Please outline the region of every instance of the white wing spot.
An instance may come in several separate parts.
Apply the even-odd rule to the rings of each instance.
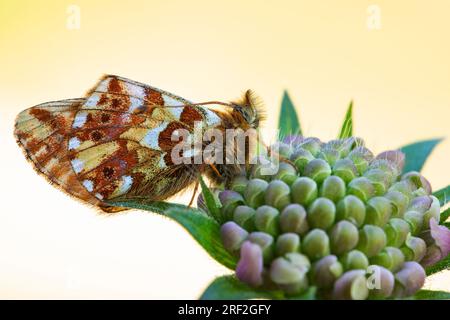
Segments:
[[[80,140],[76,137],[73,137],[69,140],[68,145],[68,149],[70,150],[77,149],[80,145],[81,144]]]
[[[129,112],[132,113],[137,109],[141,108],[143,105],[143,100],[140,99],[135,97],[130,97],[130,101],[131,103],[129,108]]]
[[[185,104],[183,102],[173,98],[165,94],[163,94],[162,97],[163,97],[164,105],[167,106],[181,106]]]
[[[162,169],[162,168],[166,168],[167,167],[164,157],[167,154],[165,153],[161,155],[158,163],[158,167]]]
[[[168,124],[167,122],[162,122],[159,126],[154,128],[154,129],[149,130],[149,131],[142,140],[141,139],[143,145],[151,148],[155,150],[160,150],[158,142],[159,134],[167,128]]]
[[[73,159],[71,162],[71,164],[73,168],[74,172],[78,174],[79,173],[83,170],[84,166],[84,161],[83,161],[79,159]]]
[[[103,196],[99,193],[97,193],[96,192],[95,197],[101,200],[103,199]]]
[[[84,108],[93,108],[97,106],[100,99],[100,95],[95,93],[91,95],[85,103],[84,106]]]
[[[127,192],[131,187],[133,183],[133,180],[131,176],[123,176],[122,179],[122,181],[118,191],[118,194],[121,195]]]
[[[125,83],[126,87],[126,89],[130,95],[141,99],[144,99],[146,95],[145,96],[145,91],[143,87],[142,86],[138,86],[130,83]]]
[[[94,188],[93,182],[90,180],[84,180],[82,183],[85,188],[90,192],[94,191],[93,190],[93,186]]]
[[[204,109],[205,113],[206,120],[207,126],[213,126],[217,125],[221,123],[221,118],[214,112],[208,109]]]
[[[176,108],[173,107],[165,109],[167,110],[173,115],[176,120],[180,120],[181,115],[184,109],[185,108],[181,107]]]
[[[87,119],[87,112],[81,111],[79,112],[78,112],[74,120],[72,127],[75,128],[81,128],[85,123]]]

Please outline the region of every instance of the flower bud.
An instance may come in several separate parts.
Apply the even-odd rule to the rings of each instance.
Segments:
[[[276,243],[276,253],[278,256],[282,256],[288,253],[301,251],[300,250],[300,237],[295,233],[284,233],[277,238]]]
[[[364,173],[364,177],[365,177],[371,181],[374,188],[374,194],[378,196],[383,195],[386,193],[387,189],[390,184],[390,179],[389,174],[385,172],[380,169],[370,169]]]
[[[339,153],[338,151],[329,147],[324,147],[326,148],[322,148],[317,155],[317,158],[325,160],[325,161],[331,165],[334,165],[339,158],[340,158]]]
[[[387,198],[381,197],[374,197],[369,200],[367,205],[366,212],[366,216],[365,223],[375,225],[382,227],[386,224],[391,216],[392,212],[392,206],[391,202]]]
[[[413,261],[409,261],[404,263],[401,270],[395,274],[396,283],[394,290],[394,297],[408,297],[414,295],[424,284],[426,275],[424,269],[417,262]]]
[[[290,158],[290,159],[295,165],[299,173],[303,174],[304,170],[306,166],[310,161],[314,159],[314,157],[311,153],[311,152],[305,149],[301,148],[300,148],[293,152],[293,153]]]
[[[375,265],[370,265],[368,268],[368,273],[369,275],[367,281],[368,288],[370,289],[369,294],[371,297],[378,298],[386,298],[390,297],[394,289],[395,282],[394,275],[387,269],[381,266]]]
[[[289,163],[285,162],[280,162],[278,171],[274,178],[282,181],[289,185],[290,185],[298,178],[297,171],[295,167]]]
[[[392,190],[387,192],[384,196],[386,198],[390,200],[393,206],[392,211],[392,217],[399,218],[403,218],[405,212],[407,208],[409,203],[409,199],[402,192]]]
[[[341,259],[341,262],[343,266],[345,271],[349,270],[358,269],[366,270],[369,264],[369,261],[365,254],[358,250],[353,250],[343,255]]]
[[[386,234],[387,240],[387,245],[390,246],[397,247],[397,248],[402,246],[406,240],[407,237],[410,232],[410,225],[404,220],[397,218],[391,218],[384,228]]]
[[[419,262],[422,260],[426,253],[426,244],[424,240],[420,238],[409,235],[408,236],[404,245],[401,249],[407,261],[415,261]]]
[[[247,230],[251,231],[255,230],[254,217],[256,210],[248,206],[240,205],[234,210],[233,219],[236,223],[242,227]]]
[[[430,218],[430,228],[429,232],[431,240],[430,246],[427,248],[427,252],[425,256],[421,262],[424,266],[432,265],[447,257],[450,253],[450,230],[445,226],[440,226],[434,218]]]
[[[336,176],[329,176],[324,180],[320,190],[320,193],[321,197],[325,197],[335,202],[337,202],[345,196],[346,189],[345,184],[345,183],[340,177]]]
[[[243,195],[246,188],[247,188],[248,180],[244,175],[239,175],[235,177],[234,177],[230,184],[230,189]]]
[[[313,229],[304,237],[302,246],[302,250],[310,259],[315,260],[322,258],[330,253],[330,248],[329,239],[327,235],[324,230],[318,229]]]
[[[317,198],[310,206],[307,213],[308,223],[312,228],[318,228],[326,230],[333,225],[335,219],[335,215],[336,209],[334,203],[330,200],[326,198]]]
[[[250,180],[245,191],[244,192],[244,197],[247,204],[248,205],[254,208],[256,208],[264,204],[265,192],[269,185],[267,181],[259,179],[254,179]]]
[[[284,182],[280,180],[272,180],[269,184],[265,194],[265,203],[274,207],[281,210],[289,204],[290,204],[290,189],[288,185]]]
[[[279,231],[279,211],[271,206],[265,205],[258,208],[257,209],[254,217],[254,221],[256,229],[260,231],[265,232],[273,236],[278,235]]]
[[[364,177],[358,177],[351,181],[348,186],[348,194],[352,194],[356,196],[362,200],[362,201],[367,202],[370,198],[374,196],[375,192],[375,190],[370,180]]]
[[[379,265],[384,267],[388,269],[393,272],[395,272],[399,270],[405,261],[405,257],[403,253],[399,248],[393,247],[386,247],[377,255],[371,258],[370,261],[373,264]]]
[[[422,188],[426,193],[427,194],[431,194],[432,190],[430,182],[418,172],[414,171],[412,171],[403,175],[401,178],[402,181],[408,181],[408,180],[413,183],[416,187],[417,189]]]
[[[370,162],[373,158],[373,155],[371,151],[366,148],[362,146],[360,146],[355,148],[351,151],[347,157],[348,159],[352,160],[357,169],[359,174],[363,174],[366,170],[367,169]]]
[[[246,240],[248,236],[248,232],[241,227],[233,221],[229,221],[222,225],[220,229],[221,238],[224,248],[230,252],[235,253],[239,252],[242,243]]]
[[[318,190],[316,182],[310,178],[306,177],[300,177],[295,180],[291,187],[291,193],[292,201],[296,203],[300,204],[304,206],[308,206],[310,204],[316,199],[318,194]]]
[[[320,288],[327,288],[332,287],[333,283],[341,276],[343,272],[343,268],[341,264],[338,260],[336,256],[332,255],[329,255],[322,258],[315,263],[312,268],[312,273],[311,278],[315,285]]]
[[[270,277],[272,281],[280,286],[283,290],[289,294],[295,294],[304,291],[308,286],[307,273],[310,268],[310,263],[307,257],[298,253],[288,253],[283,257],[279,257],[272,262],[270,268]]]
[[[333,298],[339,300],[363,300],[367,299],[369,293],[366,281],[365,270],[351,270],[346,272],[335,282],[333,290]]]
[[[237,192],[230,190],[225,190],[219,193],[219,198],[222,205],[222,208],[221,208],[223,216],[228,220],[231,220],[233,216],[233,213],[236,207],[244,204],[244,200],[242,196]]]
[[[401,193],[408,198],[408,203],[412,198],[412,194],[413,190],[411,184],[407,181],[400,181],[395,183],[387,190],[390,191],[397,191]]]
[[[303,142],[300,145],[300,147],[304,149],[309,151],[313,156],[316,156],[320,150],[322,142],[317,138],[311,137],[307,137],[309,138],[305,138]]]
[[[264,262],[264,264],[268,264],[272,259],[274,254],[274,238],[269,234],[262,232],[253,232],[248,235],[248,236],[247,240],[254,244],[257,244],[261,249]]]
[[[366,208],[363,202],[357,197],[353,195],[348,195],[343,199],[338,202],[337,207],[337,214],[336,216],[337,220],[347,220],[359,227],[363,224],[366,214]]]
[[[359,242],[357,248],[359,250],[366,254],[366,256],[370,258],[378,254],[386,245],[387,239],[386,241],[386,236],[384,232],[380,227],[372,225],[364,225],[364,227],[360,230],[359,235]]]
[[[320,183],[324,181],[327,177],[331,175],[331,168],[330,166],[325,160],[321,159],[313,159],[313,160],[309,162],[306,166],[304,171],[304,175],[312,179],[318,183]]]
[[[262,155],[261,155],[256,158],[256,162],[255,163],[252,167],[250,176],[254,179],[259,179],[263,180],[268,181],[271,179],[271,175],[268,174],[268,172],[273,173],[278,165],[279,164],[276,164],[271,161],[264,156]]]
[[[434,196],[420,196],[413,199],[410,205],[409,209],[423,213],[423,226],[429,226],[430,219],[433,218],[439,221],[440,219],[440,203],[438,199]]]
[[[290,145],[286,143],[279,141],[274,143],[270,146],[270,149],[276,152],[282,157],[288,160],[293,151]]]
[[[343,220],[334,225],[332,229],[330,235],[330,239],[331,251],[335,254],[340,255],[352,249],[357,245],[359,236],[357,227],[349,221]]]
[[[236,270],[236,275],[239,280],[253,287],[256,287],[262,285],[263,279],[262,280],[263,264],[262,251],[259,245],[254,244],[249,241],[245,241],[242,245],[240,253],[240,259],[237,265]]]
[[[289,146],[294,147],[302,143],[303,142],[305,138],[304,137],[300,135],[295,135],[295,134],[293,135],[289,135],[283,138],[282,142],[289,145]]]
[[[412,210],[408,210],[404,215],[404,219],[409,223],[411,232],[414,236],[415,235],[419,234],[422,229],[424,219],[423,214],[417,211]]]
[[[309,228],[307,221],[306,212],[303,206],[296,204],[291,204],[286,206],[281,213],[280,218],[280,223],[281,231],[286,233],[287,232],[291,232],[299,234],[304,234]]]
[[[331,140],[323,145],[321,149],[333,149],[337,151],[340,159],[346,157],[353,148],[361,142],[357,140],[358,138],[351,137],[346,139],[341,139]]]
[[[356,167],[350,159],[341,159],[337,160],[333,167],[333,175],[338,176],[346,182],[344,183],[348,183],[354,179],[358,174],[357,168]]]
[[[405,162],[405,154],[402,152],[398,150],[390,150],[381,153],[377,155],[376,159],[385,160],[389,162],[393,165],[394,165],[396,169],[399,173],[402,172]]]

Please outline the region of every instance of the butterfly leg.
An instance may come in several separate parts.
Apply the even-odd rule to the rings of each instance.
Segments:
[[[191,207],[195,198],[195,196],[198,190],[199,182],[197,181],[195,185],[193,193],[190,201],[188,207]]]

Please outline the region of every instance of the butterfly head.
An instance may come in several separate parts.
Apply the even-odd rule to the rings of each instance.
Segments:
[[[261,121],[264,120],[264,114],[261,99],[252,91],[248,89],[240,100],[232,103],[235,114],[243,120],[248,128],[252,128],[255,129],[259,127]]]

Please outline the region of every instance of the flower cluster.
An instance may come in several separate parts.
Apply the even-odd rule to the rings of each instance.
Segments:
[[[448,229],[438,225],[440,218],[440,205],[438,199],[431,195],[431,186],[423,176],[416,172],[402,174],[405,158],[400,151],[386,151],[375,157],[358,138],[335,140],[325,143],[316,138],[307,138],[292,136],[276,144],[279,156],[276,164],[279,169],[273,174],[264,174],[266,166],[274,165],[272,156],[263,164],[254,165],[245,174],[235,177],[226,190],[218,192],[222,217],[221,236],[224,247],[239,258],[235,273],[239,280],[253,287],[268,290],[282,290],[287,296],[300,294],[312,286],[316,287],[321,297],[333,299],[354,299],[404,297],[411,296],[424,285],[425,275],[424,267],[435,263],[450,253],[450,233]]]

